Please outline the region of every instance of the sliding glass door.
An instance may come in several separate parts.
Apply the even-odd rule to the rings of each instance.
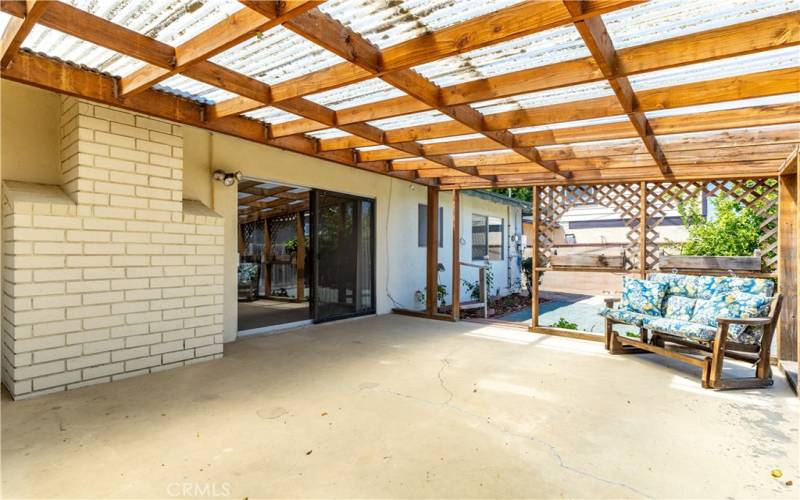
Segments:
[[[312,291],[312,313],[315,323],[375,312],[375,286],[374,257],[375,253],[374,222],[374,200],[337,193],[317,190],[313,192],[311,201],[312,221],[313,286]]]

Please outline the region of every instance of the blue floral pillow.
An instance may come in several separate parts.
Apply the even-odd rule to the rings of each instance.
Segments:
[[[661,316],[661,305],[667,290],[667,284],[632,278],[624,277],[624,287],[620,307],[637,313],[655,316]]]
[[[763,317],[768,313],[769,301],[768,297],[736,291],[718,294],[705,301],[698,301],[691,319],[692,322],[705,324],[714,327],[718,327],[717,318],[721,317],[732,318],[748,318]],[[731,337],[738,338],[747,327],[743,325],[730,325],[729,332]]]
[[[662,308],[662,314],[665,318],[669,318],[684,321],[689,321],[692,317],[697,300],[696,299],[675,295],[669,295],[664,301]]]

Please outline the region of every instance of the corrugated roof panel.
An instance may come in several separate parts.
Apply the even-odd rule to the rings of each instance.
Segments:
[[[37,24],[23,42],[22,47],[70,62],[85,66],[97,71],[108,73],[114,76],[123,77],[146,65],[142,61],[120,54],[116,52],[79,39],[72,36]]]
[[[222,101],[236,97],[238,95],[227,91],[187,77],[179,74],[162,81],[156,88],[161,88],[167,91],[173,90],[190,98],[202,101],[208,104]]]
[[[772,96],[730,101],[701,105],[652,111],[644,112],[647,119],[688,114],[704,113],[714,111],[718,111],[777,104],[787,104],[791,103],[795,104],[800,102],[800,93],[791,93]]]
[[[590,126],[616,123],[628,121],[627,115],[617,115],[616,116],[612,116],[594,119],[573,121],[556,123],[552,124],[509,129],[509,131],[515,134],[521,134],[526,133],[577,127],[586,127]]]
[[[447,86],[565,61],[586,57],[590,54],[574,26],[570,25],[545,31],[499,44],[493,45],[412,68],[441,87]]]
[[[652,0],[629,8],[616,11],[602,16],[615,47],[619,49],[735,24],[780,14],[800,9],[800,0],[736,0],[714,1]]]
[[[345,137],[350,136],[353,134],[334,128],[330,128],[322,130],[306,133],[306,135],[319,139],[331,139]]]
[[[294,120],[301,119],[303,117],[272,107],[266,107],[260,109],[248,112],[243,115],[246,117],[267,123],[274,124],[279,124]]]
[[[800,66],[800,50],[795,46],[781,49],[734,57],[646,73],[629,77],[630,82],[634,90],[638,91],[730,77],[758,72],[782,69]]]
[[[371,151],[382,150],[391,149],[387,146],[383,145],[374,145],[376,146],[371,146],[361,147],[355,148],[359,151]]]
[[[426,111],[424,112],[416,113],[395,117],[371,121],[367,123],[384,130],[388,130],[435,123],[452,120],[450,117],[438,111]]]
[[[277,26],[230,49],[214,57],[211,61],[269,84],[273,84],[288,80],[344,62],[345,60],[336,55],[281,26]]]
[[[244,7],[241,3],[235,0],[66,0],[73,6],[142,34],[173,46],[176,46],[190,39]]]
[[[554,89],[505,98],[496,99],[470,104],[470,106],[484,114],[492,114],[521,109],[532,108],[555,104],[613,95],[613,91],[608,83],[603,81]]]
[[[11,17],[10,15],[5,13],[6,12],[0,12],[0,33],[4,32],[7,25]]]
[[[436,31],[495,11],[520,2],[521,0],[387,0],[331,0],[321,5],[319,9],[341,22],[354,31],[362,35],[373,44],[382,49],[420,36],[428,32]]]
[[[307,99],[335,110],[347,108],[393,98],[405,95],[403,92],[377,78],[374,78],[363,82],[338,88],[328,91],[306,96]]]

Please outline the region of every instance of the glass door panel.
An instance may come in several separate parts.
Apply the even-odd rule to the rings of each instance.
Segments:
[[[312,198],[312,251],[314,256],[313,271],[314,278],[312,295],[314,321],[319,322],[374,312],[374,201],[337,193],[314,191]]]

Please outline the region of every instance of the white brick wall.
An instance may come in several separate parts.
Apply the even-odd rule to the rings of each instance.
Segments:
[[[72,98],[62,98],[62,187],[13,182],[5,182],[3,206],[4,269],[3,276],[3,382],[15,398],[113,380],[222,356],[223,270],[223,219],[198,202],[182,201],[182,134],[179,126]]]

